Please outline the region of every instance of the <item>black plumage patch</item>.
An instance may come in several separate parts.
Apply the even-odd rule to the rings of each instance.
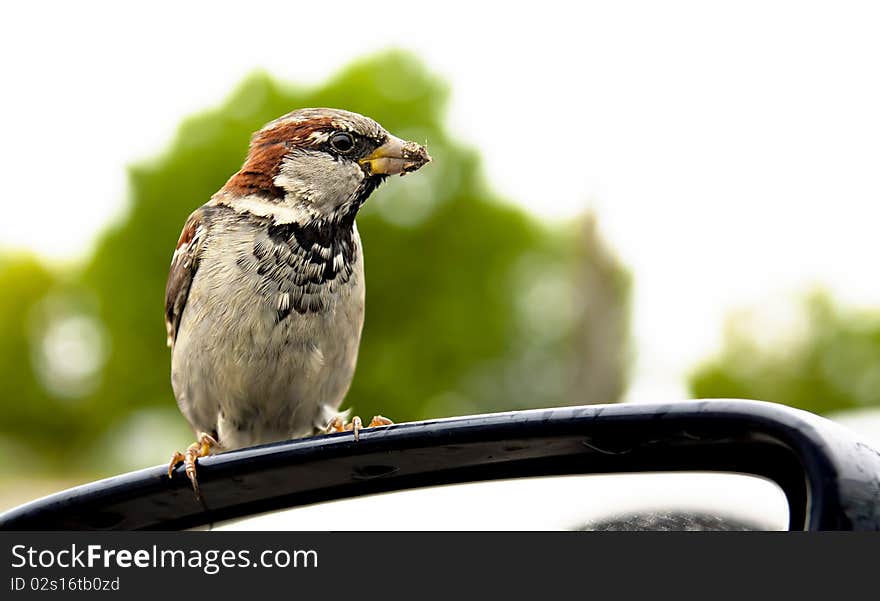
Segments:
[[[282,321],[289,315],[291,311],[290,306],[285,308],[280,308],[276,310],[276,324]]]
[[[275,322],[281,322],[293,312],[304,314],[326,310],[335,289],[349,281],[353,274],[358,250],[354,234],[353,223],[314,221],[304,224],[277,224],[265,219],[266,235],[257,237],[252,248],[252,256],[237,263],[244,269],[254,270],[263,279],[266,291],[275,298]]]
[[[256,237],[250,257],[238,263],[242,269],[254,271],[263,278],[263,289],[273,297],[276,322],[280,323],[294,311],[299,314],[319,312],[327,309],[335,292],[352,278],[358,251],[354,230],[354,219],[360,207],[386,177],[377,175],[365,178],[354,197],[339,208],[340,212],[330,218],[312,220],[306,223],[276,223],[271,218],[248,215],[247,219],[258,221],[265,229],[265,235]]]
[[[277,244],[282,244],[287,242],[291,236],[295,224],[277,224],[273,222],[273,223],[269,225],[267,232],[270,239]],[[259,257],[258,252],[259,245],[255,245],[254,251],[254,255]]]

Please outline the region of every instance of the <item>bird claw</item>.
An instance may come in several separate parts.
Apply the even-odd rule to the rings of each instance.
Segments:
[[[202,432],[199,436],[197,441],[188,447],[185,453],[175,451],[169,463],[168,472],[168,477],[171,478],[174,470],[180,463],[184,464],[186,474],[190,480],[197,498],[201,499],[200,491],[196,474],[196,463],[199,458],[210,455],[213,449],[220,446],[214,437],[206,433]]]
[[[359,416],[354,416],[350,423],[346,424],[341,416],[336,415],[329,423],[323,432],[326,434],[335,432],[352,431],[355,441],[359,441],[359,433],[362,429],[382,426],[393,425],[393,421],[383,416],[379,415],[374,416],[367,426],[363,426],[363,422]]]

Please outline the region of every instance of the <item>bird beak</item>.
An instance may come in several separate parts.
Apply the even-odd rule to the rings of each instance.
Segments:
[[[374,150],[374,152],[359,162],[368,169],[371,174],[393,175],[398,174],[402,175],[417,170],[432,160],[424,147],[414,142],[402,140],[389,134],[388,140],[383,144]]]

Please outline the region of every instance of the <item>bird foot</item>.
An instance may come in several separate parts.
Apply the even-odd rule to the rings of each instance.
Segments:
[[[183,463],[185,467],[185,472],[192,484],[192,486],[197,498],[201,499],[200,491],[196,474],[196,465],[198,458],[209,456],[214,448],[221,447],[214,437],[206,433],[201,432],[196,442],[189,446],[185,453],[175,451],[169,463],[168,472],[168,477],[171,478],[173,471],[178,464]]]
[[[350,431],[353,433],[355,441],[359,441],[359,433],[362,429],[382,426],[393,425],[393,421],[383,416],[379,415],[374,416],[367,426],[363,426],[362,419],[358,416],[354,416],[349,424],[345,424],[342,416],[336,415],[329,423],[323,433],[328,433]]]

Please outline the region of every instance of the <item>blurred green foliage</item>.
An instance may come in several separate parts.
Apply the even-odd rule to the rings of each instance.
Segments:
[[[0,452],[22,457],[22,463],[6,461],[6,470],[24,465],[25,456],[47,471],[80,470],[107,473],[162,462],[173,449],[188,444],[191,434],[176,407],[169,383],[169,357],[163,325],[164,286],[171,254],[186,216],[210,197],[243,163],[250,134],[270,120],[305,105],[341,107],[371,116],[397,135],[427,143],[435,162],[412,177],[391,180],[370,199],[358,220],[364,246],[367,276],[367,316],[357,373],[346,404],[365,417],[379,412],[398,421],[495,410],[617,400],[623,392],[629,356],[629,276],[601,243],[593,218],[558,226],[545,225],[501,201],[484,180],[476,152],[451,140],[442,125],[448,88],[407,53],[387,52],[355,63],[319,88],[309,89],[283,84],[260,72],[248,77],[220,107],[184,120],[166,153],[130,168],[130,199],[124,218],[101,234],[89,259],[77,268],[48,268],[30,257],[4,257],[0,263],[0,417]]]
[[[820,413],[880,405],[880,311],[860,311],[838,307],[825,292],[817,291],[803,297],[799,305],[788,307],[791,313],[783,322],[789,326],[778,332],[767,332],[770,324],[749,312],[742,312],[732,317],[728,325],[724,347],[720,354],[699,367],[689,379],[693,396],[704,398],[743,398],[773,401]]]

